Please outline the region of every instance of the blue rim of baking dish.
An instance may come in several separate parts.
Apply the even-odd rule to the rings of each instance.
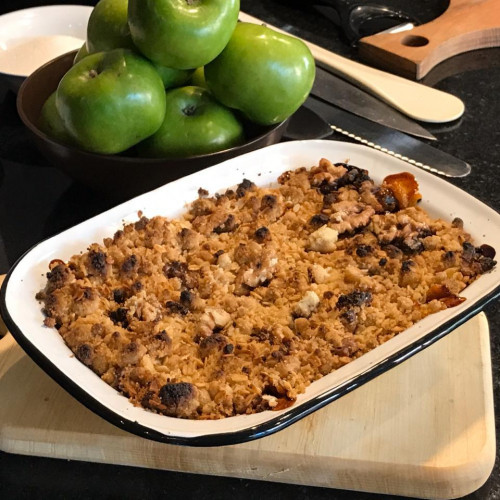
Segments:
[[[72,396],[86,407],[112,424],[137,436],[164,443],[187,446],[204,447],[230,445],[251,441],[267,436],[283,429],[345,395],[398,365],[431,345],[483,310],[485,306],[500,296],[500,284],[488,294],[474,302],[470,307],[417,340],[341,384],[303,403],[295,408],[292,407],[284,414],[261,423],[238,431],[188,437],[164,434],[132,420],[124,418],[90,395],[52,362],[30,342],[12,318],[6,304],[6,293],[9,280],[14,270],[27,254],[31,252],[40,242],[24,253],[15,263],[9,271],[0,289],[0,313],[9,331],[16,341],[38,366]]]

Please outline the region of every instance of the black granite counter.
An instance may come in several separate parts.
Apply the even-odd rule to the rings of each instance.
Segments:
[[[0,498],[121,498],[179,498],[216,499],[291,498],[345,500],[367,500],[393,497],[273,483],[195,475],[12,455],[0,453]],[[53,168],[38,153],[24,130],[15,110],[15,95],[0,84],[0,273],[5,273],[13,262],[32,245],[46,237],[117,204],[118,200],[110,199],[74,182],[64,174]],[[500,114],[500,50],[490,49],[459,56],[442,64],[426,77],[425,82],[460,97],[466,104],[466,113],[459,122],[430,128],[438,139],[436,146],[470,163],[473,171],[468,177],[450,181],[500,212],[500,127],[498,123]],[[356,59],[356,50],[347,44],[333,25],[312,12],[298,10],[291,1],[242,0],[242,10],[343,55]],[[497,332],[500,327],[500,308],[498,302],[485,308],[491,331],[494,388],[496,415],[500,414],[500,342]],[[495,500],[500,498],[500,462],[497,458],[493,473],[485,485],[467,499]],[[411,5],[422,21],[430,20],[444,10],[446,0],[422,0]],[[44,3],[43,0],[2,0],[0,14],[13,10]],[[496,429],[499,434],[500,419],[496,416]],[[60,3],[93,3],[69,1]]]

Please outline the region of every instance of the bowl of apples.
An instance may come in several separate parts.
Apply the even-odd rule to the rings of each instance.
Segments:
[[[87,40],[80,50],[65,54],[45,64],[28,77],[18,93],[17,104],[19,115],[31,133],[40,151],[56,166],[78,181],[123,199],[148,191],[165,183],[236,156],[278,142],[286,129],[287,120],[306,99],[314,80],[314,60],[307,46],[299,40],[260,25],[238,22],[239,0],[217,0],[204,8],[200,2],[185,9],[181,3],[158,0],[152,12],[139,0],[100,0],[92,12],[87,26]]]

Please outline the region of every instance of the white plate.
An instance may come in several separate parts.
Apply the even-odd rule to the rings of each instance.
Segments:
[[[203,187],[212,193],[240,183],[244,176],[259,185],[272,184],[283,171],[317,164],[322,156],[335,162],[348,160],[352,164],[368,169],[373,180],[380,182],[386,175],[403,171],[412,172],[418,181],[423,198],[421,206],[432,215],[450,220],[457,216],[463,219],[465,229],[471,233],[477,245],[486,243],[500,250],[500,216],[481,202],[442,179],[362,145],[330,141],[299,141],[279,144],[244,155],[178,180],[131,200],[36,245],[15,264],[4,282],[0,306],[3,317],[16,340],[43,369],[85,405],[119,427],[148,438],[172,443],[207,446],[235,443],[257,438],[281,429],[339,397],[406,359],[448,333],[480,310],[500,293],[500,265],[479,278],[462,293],[467,300],[460,305],[427,317],[381,346],[310,385],[291,408],[211,421],[184,420],[159,415],[134,406],[75,358],[56,330],[43,327],[43,316],[35,295],[45,285],[48,262],[55,258],[68,259],[74,254],[86,249],[90,243],[111,235],[122,226],[123,221],[136,221],[139,209],[148,217],[159,215],[175,217],[185,210],[185,204],[197,198],[199,187]]]
[[[18,87],[27,76],[38,67],[60,55],[80,47],[86,39],[87,25],[93,7],[77,5],[52,5],[48,6],[30,8],[11,12],[0,16],[0,74],[13,86]],[[39,63],[32,67],[31,71],[16,71],[6,67],[8,51],[14,51],[22,44],[34,42],[32,56]],[[61,43],[52,43],[42,52],[41,47],[36,45],[37,38],[57,35],[77,38],[81,42],[69,45]]]

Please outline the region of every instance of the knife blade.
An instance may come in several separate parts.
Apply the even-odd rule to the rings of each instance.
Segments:
[[[354,115],[310,95],[303,106],[315,112],[331,126],[332,130],[380,151],[400,159],[420,168],[449,177],[463,177],[469,174],[471,169],[469,164],[453,156],[405,134]]]
[[[324,69],[316,66],[316,74],[314,84],[310,93],[349,112],[380,124],[403,132],[412,135],[431,140],[437,140],[434,136],[424,128],[415,122],[411,120],[390,106],[350,83],[337,76],[330,73]]]

